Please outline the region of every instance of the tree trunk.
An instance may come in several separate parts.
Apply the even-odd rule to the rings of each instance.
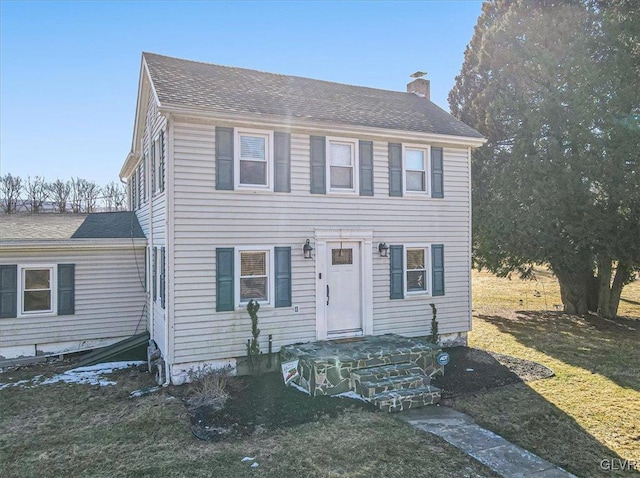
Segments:
[[[599,317],[607,317],[609,312],[611,295],[612,262],[610,258],[599,257],[597,263],[598,268],[599,288],[597,307],[597,312]]]
[[[574,272],[576,271],[566,271],[558,268],[554,268],[554,272],[558,279],[560,286],[561,298],[564,305],[564,311],[571,314],[584,315],[588,313],[587,300],[587,295],[589,287],[589,278],[592,277],[591,272],[587,273],[584,271]]]
[[[629,279],[630,266],[626,263],[618,263],[611,290],[611,297],[609,307],[609,312],[610,318],[616,318],[620,300],[620,298],[622,289]]]

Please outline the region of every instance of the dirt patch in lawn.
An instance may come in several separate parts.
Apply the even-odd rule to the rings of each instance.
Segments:
[[[257,431],[284,428],[317,421],[324,417],[335,417],[347,410],[359,408],[377,412],[373,406],[365,402],[349,398],[321,396],[313,397],[294,388],[285,386],[280,373],[270,373],[258,376],[232,377],[227,379],[227,392],[229,396],[223,409],[210,406],[188,407],[192,432],[198,439],[216,441],[245,437]],[[445,368],[445,376],[433,379],[434,385],[442,389],[444,399],[460,395],[477,393],[488,389],[553,376],[552,370],[539,364],[509,356],[467,347],[446,348],[452,360]],[[176,393],[188,393],[179,386]]]
[[[519,358],[469,347],[454,347],[445,349],[450,354],[450,362],[445,367],[445,376],[437,376],[431,381],[434,385],[442,390],[442,398],[446,399],[467,394],[474,394],[490,389],[507,385],[551,377],[555,374],[551,369],[540,364]]]

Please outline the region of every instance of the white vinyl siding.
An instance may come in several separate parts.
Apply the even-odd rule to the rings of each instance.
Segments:
[[[37,349],[40,344],[47,344],[51,349],[51,344],[100,339],[122,339],[145,331],[145,294],[143,284],[144,246],[134,247],[129,240],[127,247],[116,249],[83,249],[76,247],[53,251],[41,250],[3,251],[0,255],[0,264],[18,264],[21,270],[42,269],[44,264],[52,273],[51,279],[52,297],[56,295],[56,276],[54,264],[75,264],[75,270],[75,314],[57,316],[54,301],[51,314],[25,315],[21,317],[0,319],[0,349],[21,346],[31,346]]]
[[[276,308],[265,305],[259,310],[261,341],[273,335],[274,352],[286,344],[316,340],[316,287],[315,260],[304,260],[302,248],[308,237],[315,248],[315,228],[373,230],[372,256],[373,260],[373,334],[396,333],[412,336],[429,334],[430,302],[436,303],[441,334],[470,330],[470,205],[468,148],[444,148],[444,175],[446,198],[433,202],[423,193],[394,198],[388,197],[388,142],[403,142],[392,135],[383,140],[364,137],[358,139],[373,140],[375,196],[363,197],[352,194],[310,195],[310,134],[326,136],[323,131],[291,131],[291,192],[283,195],[261,190],[215,191],[215,126],[240,128],[235,124],[199,122],[176,118],[173,141],[174,169],[174,246],[173,269],[175,364],[244,356],[251,325],[247,311],[242,307],[233,312],[216,312],[216,247],[234,247],[238,250],[250,247],[261,247],[265,251],[277,246],[291,246],[292,307]],[[424,300],[424,296],[409,297],[402,301],[389,300],[389,258],[381,258],[377,248],[380,242],[391,244],[445,244],[446,296]],[[356,165],[354,171],[354,187],[358,182]],[[294,314],[293,306],[298,306],[299,312]]]

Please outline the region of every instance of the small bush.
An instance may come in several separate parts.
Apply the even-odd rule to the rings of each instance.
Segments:
[[[205,366],[197,369],[193,370],[188,373],[190,383],[188,397],[186,400],[189,406],[193,407],[210,406],[220,409],[223,408],[228,397],[226,390],[227,380],[230,371],[228,368],[222,369],[215,369]]]

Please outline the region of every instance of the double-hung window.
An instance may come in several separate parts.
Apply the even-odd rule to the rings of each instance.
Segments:
[[[263,303],[270,303],[270,283],[269,285],[270,256],[269,251],[263,250],[239,250],[239,257],[240,268],[239,281],[239,304],[247,304],[251,299]]]
[[[45,267],[23,267],[21,270],[21,289],[20,293],[21,303],[21,314],[27,315],[52,313],[55,309],[55,273],[55,266],[47,266]]]
[[[429,267],[428,261],[429,255],[429,248],[425,246],[418,247],[406,246],[405,265],[405,291],[406,295],[421,294],[429,293],[428,273]]]
[[[236,173],[235,175],[238,188],[247,188],[271,189],[272,185],[270,179],[273,160],[273,132],[253,130],[238,130],[236,137]]]
[[[429,167],[430,147],[422,147],[404,146],[404,161],[405,179],[404,184],[406,193],[429,193]]]
[[[327,138],[327,162],[329,191],[334,192],[358,192],[358,170],[357,166],[358,150],[358,142],[354,140],[346,140],[334,138]]]

